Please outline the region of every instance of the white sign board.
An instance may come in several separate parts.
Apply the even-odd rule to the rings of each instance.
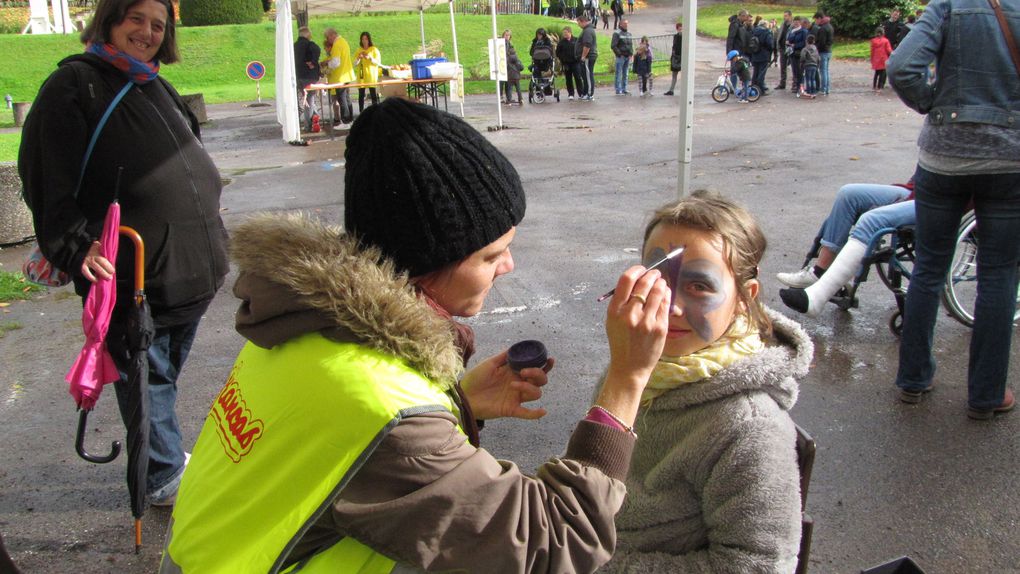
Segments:
[[[463,66],[457,66],[456,72],[449,85],[449,100],[455,102],[464,102],[464,91]]]
[[[504,38],[488,39],[489,57],[489,66],[490,80],[507,81],[507,62],[505,40]]]

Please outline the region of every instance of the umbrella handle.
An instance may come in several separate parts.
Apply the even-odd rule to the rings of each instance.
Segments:
[[[87,461],[99,464],[103,464],[108,463],[116,459],[121,450],[121,441],[112,441],[111,447],[111,451],[108,455],[102,456],[93,455],[85,451],[84,446],[84,438],[87,419],[89,410],[82,409],[80,412],[75,445],[76,451],[79,456]]]
[[[132,228],[127,226],[122,225],[117,229],[121,235],[124,235],[134,243],[135,249],[135,285],[136,303],[140,305],[143,299],[144,287],[144,242],[138,232]]]

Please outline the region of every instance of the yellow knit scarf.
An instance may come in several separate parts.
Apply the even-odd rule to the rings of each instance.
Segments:
[[[744,357],[759,353],[765,346],[756,327],[750,326],[744,315],[739,315],[724,335],[707,347],[687,356],[674,357],[662,356],[656,366],[642,395],[641,405],[646,407],[656,398],[668,391],[689,383],[700,381],[710,377]]]

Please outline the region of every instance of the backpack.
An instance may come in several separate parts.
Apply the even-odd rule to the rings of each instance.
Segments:
[[[754,54],[758,54],[761,50],[761,46],[759,38],[755,35],[752,35],[749,42],[749,53]]]

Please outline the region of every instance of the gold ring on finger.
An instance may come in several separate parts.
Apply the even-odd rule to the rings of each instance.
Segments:
[[[638,294],[633,294],[632,296],[631,294],[631,299],[636,299],[640,301],[642,305],[646,304],[646,297],[642,295]]]

